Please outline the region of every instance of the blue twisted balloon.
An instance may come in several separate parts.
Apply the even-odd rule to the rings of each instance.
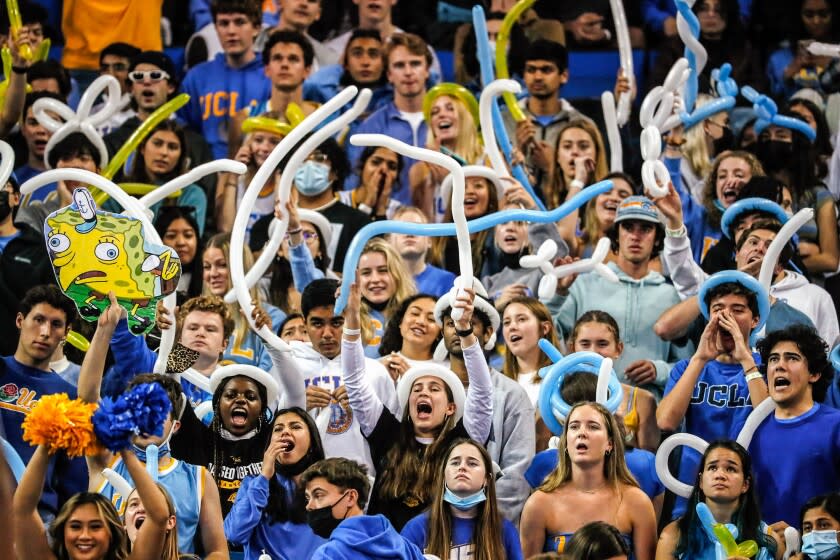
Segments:
[[[335,315],[342,313],[348,301],[350,285],[355,279],[357,266],[364,246],[373,237],[389,233],[408,234],[424,237],[435,237],[456,236],[455,223],[421,224],[390,220],[368,223],[353,238],[348,248],[343,267],[340,293],[335,305]],[[469,232],[474,233],[485,230],[510,221],[522,221],[536,223],[549,223],[556,222],[581,207],[596,196],[609,192],[612,188],[612,180],[604,180],[587,187],[555,209],[548,211],[513,209],[493,213],[467,222]]]
[[[730,63],[725,63],[718,69],[712,70],[712,78],[716,83],[717,98],[702,106],[696,108],[691,114],[683,110],[680,114],[680,118],[686,130],[691,128],[706,119],[718,113],[725,111],[727,112],[732,110],[736,103],[736,97],[738,93],[738,86],[734,79],[730,76],[732,69]],[[692,83],[690,78],[688,83]]]
[[[23,475],[25,468],[25,466],[20,456],[15,448],[6,440],[0,437],[0,445],[3,449],[5,460],[13,474],[15,480],[19,482]]]
[[[486,85],[494,81],[494,66],[489,46],[485,15],[482,6],[474,6],[472,11],[474,28],[477,44],[477,54],[480,66],[482,84]],[[492,109],[493,125],[498,143],[508,163],[511,163],[513,147],[506,130],[498,104],[494,103]],[[512,166],[511,173],[516,180],[522,185],[541,211],[546,211],[546,208],[533,189],[526,172],[521,164]]]
[[[833,366],[835,370],[840,371],[840,344],[839,344],[833,348],[830,354],[830,359]]]
[[[539,373],[542,379],[538,401],[538,405],[541,416],[546,425],[553,434],[557,435],[561,434],[564,428],[560,418],[565,419],[573,407],[562,398],[562,387],[566,374],[578,372],[588,372],[597,376],[602,363],[605,358],[594,352],[575,352],[558,360],[552,365],[541,369]],[[623,398],[623,391],[614,368],[610,374],[607,401],[603,404],[613,414],[620,405]],[[554,349],[545,353],[554,361],[561,354],[549,342],[542,339],[539,344],[540,348],[546,351],[548,346]]]
[[[686,111],[693,111],[698,91],[698,74],[703,68],[698,68],[696,52],[689,47],[689,39],[686,37],[681,37],[686,45],[684,52],[684,56],[687,60],[692,71],[690,76],[685,85],[684,94],[684,103]],[[676,7],[680,15],[685,19],[691,34],[694,39],[695,47],[705,50],[699,43],[700,27],[699,20],[692,10],[690,5],[684,0],[675,0]]]
[[[816,139],[816,132],[805,122],[796,118],[778,115],[778,109],[776,103],[770,98],[765,95],[758,92],[750,86],[743,86],[740,93],[748,100],[753,103],[754,112],[757,117],[754,127],[756,134],[760,134],[768,125],[773,125],[790,129],[801,133],[807,137],[812,144]]]

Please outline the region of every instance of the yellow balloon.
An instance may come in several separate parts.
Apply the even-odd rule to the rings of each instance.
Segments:
[[[713,531],[721,544],[727,557],[738,556],[746,557],[750,558],[756,555],[759,550],[755,541],[750,540],[737,544],[729,530],[724,524],[718,523],[713,526]]]
[[[297,104],[291,101],[287,106],[285,113],[286,118],[291,125],[293,127],[303,121],[306,117],[306,116],[301,107]]]
[[[506,15],[503,21],[497,37],[495,55],[496,77],[502,79],[510,78],[507,60],[507,46],[509,41],[511,28],[521,15],[534,4],[537,0],[519,0],[514,6]],[[503,92],[503,98],[512,116],[517,123],[524,120],[525,116],[521,108],[517,105],[515,96],[509,92]]]
[[[34,61],[43,61],[47,60],[51,46],[51,39],[44,39],[40,44],[34,56]]]
[[[23,25],[17,0],[6,0],[7,9],[9,18],[11,34],[14,40],[17,40],[19,32]],[[20,53],[23,58],[30,61],[33,61],[33,53],[29,44],[20,45]]]
[[[465,105],[472,116],[477,127],[480,121],[479,116],[479,105],[474,95],[464,87],[455,83],[441,83],[430,89],[426,94],[423,101],[423,113],[426,121],[430,123],[431,111],[432,106],[437,98],[441,96],[446,96],[453,97],[461,101]]]
[[[115,155],[101,173],[102,176],[109,179],[113,178],[117,172],[125,162],[130,154],[135,150],[143,139],[148,136],[155,127],[188,102],[190,98],[188,94],[182,93],[167,102],[156,110],[139,126]]]
[[[153,191],[159,187],[157,185],[138,183],[120,183],[119,186],[129,195],[141,197]],[[166,198],[178,198],[182,193],[181,189],[168,195]]]
[[[66,341],[73,346],[83,352],[87,352],[90,346],[90,342],[82,335],[76,331],[70,330],[67,335]]]
[[[12,67],[11,53],[8,47],[3,47],[0,51],[0,57],[2,57],[2,63],[4,76],[4,80],[0,84],[0,107],[5,106],[5,99],[10,80],[12,73],[11,67]],[[30,85],[26,83],[25,90],[26,93],[30,93],[32,89]]]
[[[285,123],[278,120],[263,116],[249,117],[244,120],[241,127],[243,133],[248,134],[256,131],[260,131],[281,136],[285,136],[291,131],[292,127],[289,123]]]

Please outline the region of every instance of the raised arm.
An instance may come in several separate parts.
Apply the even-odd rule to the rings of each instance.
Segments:
[[[8,464],[3,451],[3,446],[0,444],[0,526],[11,527],[13,523],[12,504],[14,488],[13,482],[13,474]],[[6,538],[0,542],[0,558],[14,558],[14,540]]]
[[[100,398],[100,391],[107,354],[117,324],[126,312],[118,304],[112,291],[108,293],[111,303],[99,318],[96,330],[82,364],[78,381],[78,397],[88,403],[97,403]],[[112,462],[113,454],[109,451],[104,449],[100,454],[86,456],[89,478],[89,490],[94,491],[101,485],[103,478],[101,472]]]
[[[28,61],[21,56],[19,50],[20,45],[24,44],[29,39],[21,33],[16,42],[10,33],[8,40],[8,45],[12,58],[12,74],[8,76],[9,84],[6,91],[5,102],[0,115],[0,136],[5,137],[22,118],[26,94],[26,72],[29,65]],[[21,74],[13,69],[18,68],[24,69]]]
[[[205,560],[229,560],[228,547],[224,531],[223,518],[218,489],[214,479],[206,469],[201,469],[204,480],[199,522],[202,545],[205,552]]]
[[[275,348],[264,340],[264,345],[271,358],[272,364],[270,375],[277,380],[285,408],[295,406],[306,409],[306,392],[304,380],[299,371],[300,369],[292,353]],[[278,403],[270,403],[272,408]]]
[[[360,331],[361,327],[360,312],[361,300],[358,279],[350,286],[350,296],[344,314],[345,318],[341,362],[344,381],[351,408],[359,421],[362,433],[366,436],[371,434],[383,412],[384,405],[374,390],[365,374],[365,357],[360,334],[348,334],[348,331]]]
[[[324,273],[315,266],[312,256],[304,241],[301,224],[296,207],[296,201],[290,199],[286,204],[286,211],[289,217],[288,223],[289,247],[289,258],[295,289],[302,293],[308,284],[316,279],[324,278]],[[275,210],[275,217],[282,217],[276,205]]]
[[[162,552],[168,523],[170,518],[167,501],[163,493],[153,480],[146,470],[145,466],[140,462],[132,451],[126,449],[120,452],[123,461],[135,485],[136,490],[146,512],[146,518],[139,530],[129,558],[133,560],[160,560]]]
[[[473,333],[472,320],[475,294],[474,290],[469,289],[458,295],[453,303],[453,309],[462,309],[463,313],[459,320],[454,321],[456,331],[459,335],[469,381],[463,419],[465,429],[471,438],[485,445],[489,438],[492,425],[493,406],[492,393],[492,384],[488,367],[480,341]],[[466,332],[467,336],[461,336],[460,332]]]
[[[14,535],[18,560],[27,560],[32,558],[55,559],[47,539],[46,529],[38,513],[37,507],[43,490],[48,466],[50,458],[44,445],[39,445],[30,460],[19,483],[13,499]]]

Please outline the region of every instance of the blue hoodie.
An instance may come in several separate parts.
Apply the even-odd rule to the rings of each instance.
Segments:
[[[310,560],[359,560],[363,559],[376,560],[423,560],[424,556],[418,547],[404,539],[393,527],[386,517],[382,515],[360,515],[343,520],[332,533],[328,541],[316,550]]]
[[[254,106],[270,98],[271,90],[271,82],[265,75],[261,58],[257,56],[251,62],[240,68],[233,68],[227,65],[224,53],[218,53],[214,59],[195,66],[188,72],[182,85],[182,91],[190,95],[190,100],[178,113],[192,129],[201,133],[211,148],[214,158],[221,159],[228,156],[228,125],[231,118],[243,109]]]

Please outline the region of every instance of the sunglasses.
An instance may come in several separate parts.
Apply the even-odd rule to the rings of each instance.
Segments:
[[[170,79],[169,73],[161,70],[154,70],[152,71],[133,71],[128,74],[130,80],[134,82],[139,82],[149,80],[153,82],[157,82]]]

